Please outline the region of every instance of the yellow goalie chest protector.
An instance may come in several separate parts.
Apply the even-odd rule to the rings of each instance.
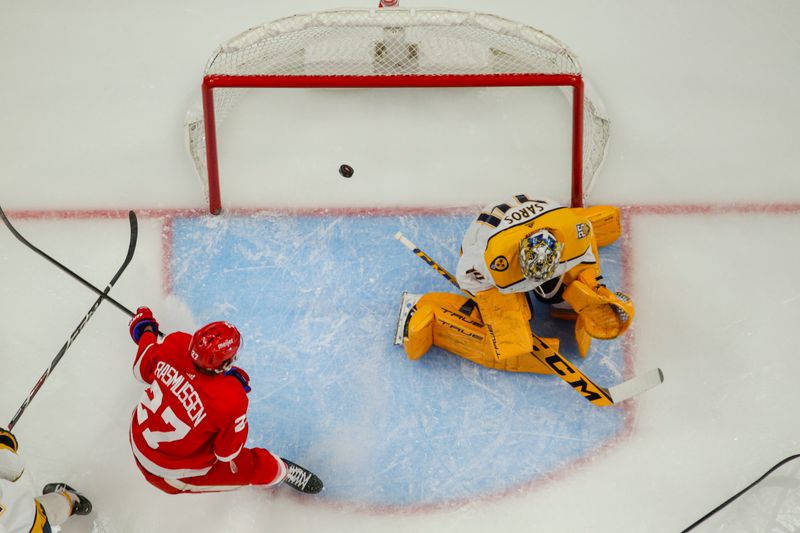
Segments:
[[[596,258],[592,244],[592,227],[588,219],[568,208],[562,208],[547,212],[527,222],[523,222],[503,229],[491,236],[488,240],[484,254],[484,258],[495,286],[503,293],[519,292],[531,290],[535,286],[523,276],[519,260],[520,254],[520,243],[524,238],[538,230],[547,229],[564,245],[559,266],[556,269],[553,277],[556,278],[581,262],[596,263]]]

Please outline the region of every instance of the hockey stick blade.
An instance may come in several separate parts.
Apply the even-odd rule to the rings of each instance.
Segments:
[[[645,373],[634,377],[618,385],[610,387],[608,391],[614,403],[616,404],[643,393],[663,383],[664,379],[663,373],[660,368],[656,368]]]
[[[86,324],[93,315],[104,299],[106,299],[110,290],[125,270],[133,257],[138,237],[138,223],[134,211],[129,211],[130,235],[129,245],[125,259],[102,293],[96,300],[52,361],[50,365],[41,376],[28,396],[7,426],[8,430],[12,430],[26,409],[68,349],[73,343]]]
[[[57,260],[52,257],[34,245],[18,232],[16,228],[11,223],[1,206],[0,208],[0,217],[11,232],[17,239],[38,254],[62,270],[100,296],[104,292],[86,280]],[[135,313],[111,297],[107,295],[105,297],[110,303],[130,316],[133,317]]]

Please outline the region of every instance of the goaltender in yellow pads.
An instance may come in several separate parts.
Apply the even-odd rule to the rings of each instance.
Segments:
[[[612,292],[603,284],[597,247],[613,243],[621,234],[619,209],[613,207],[567,208],[551,200],[519,195],[506,201],[486,206],[469,227],[464,237],[455,283],[473,298],[451,293],[430,293],[423,296],[404,294],[395,342],[402,344],[409,359],[419,359],[434,345],[489,368],[519,372],[554,373],[553,369],[531,354],[534,341],[530,326],[531,308],[525,293],[531,292],[537,299],[551,305],[551,316],[576,320],[575,333],[581,355],[587,355],[591,338],[612,339],[621,335],[628,329],[634,316],[634,307],[630,296]],[[557,352],[559,348],[558,339],[541,339]]]

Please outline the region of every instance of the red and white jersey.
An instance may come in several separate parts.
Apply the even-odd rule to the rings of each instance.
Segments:
[[[189,353],[191,334],[180,332],[170,334],[159,343],[154,333],[149,332],[142,335],[133,368],[134,377],[149,385],[133,414],[130,435],[134,456],[144,469],[159,477],[174,479],[203,475],[218,461],[228,462],[234,459],[244,446],[248,433],[247,417],[248,399],[240,382],[234,377],[202,373],[195,367]]]

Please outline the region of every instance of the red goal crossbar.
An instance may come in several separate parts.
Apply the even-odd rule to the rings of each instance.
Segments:
[[[221,196],[219,178],[219,162],[213,92],[215,88],[314,88],[319,89],[342,88],[433,88],[482,87],[518,87],[531,86],[572,87],[571,206],[583,207],[583,151],[584,91],[583,79],[580,75],[568,74],[479,74],[450,75],[404,75],[398,76],[360,75],[296,76],[220,75],[208,75],[204,77],[202,88],[208,182],[209,209],[212,214],[219,214],[221,210]]]

